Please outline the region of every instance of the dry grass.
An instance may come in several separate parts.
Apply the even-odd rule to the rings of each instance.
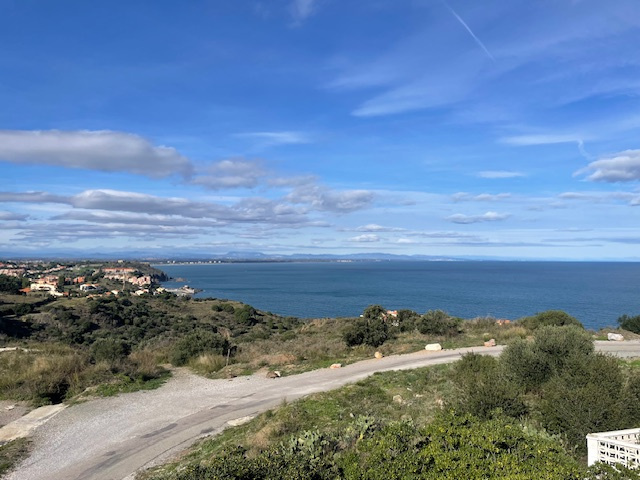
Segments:
[[[202,354],[191,360],[188,365],[192,370],[201,375],[208,376],[213,374],[225,367],[227,359],[224,355],[208,354]]]

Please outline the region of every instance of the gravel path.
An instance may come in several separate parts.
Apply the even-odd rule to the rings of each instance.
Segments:
[[[467,352],[472,351],[499,356],[502,347],[486,348],[480,347],[429,353],[425,352],[368,360],[334,370],[325,369],[277,379],[268,379],[263,376],[240,377],[230,380],[210,380],[193,375],[184,370],[177,370],[174,375],[165,385],[158,389],[93,400],[67,408],[35,431],[33,453],[8,476],[7,480],[66,480],[70,479],[119,480],[131,477],[138,470],[167,460],[187,447],[200,436],[217,434],[235,420],[253,416],[279,404],[284,400],[293,400],[315,392],[330,390],[366,377],[376,371],[406,369],[454,361]],[[597,347],[624,356],[640,356],[640,342],[603,343]]]

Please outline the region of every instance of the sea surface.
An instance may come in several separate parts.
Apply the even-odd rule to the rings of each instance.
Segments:
[[[480,316],[513,319],[551,309],[563,310],[577,318],[588,328],[596,329],[614,325],[621,314],[640,315],[640,263],[540,262],[470,261],[446,262],[372,261],[368,262],[349,262],[249,263],[155,265],[170,276],[185,280],[165,282],[166,288],[187,285],[204,290],[196,296],[242,301],[262,310],[286,316],[309,318],[359,316],[368,305],[379,304],[388,309],[409,309],[422,313],[432,309],[442,309],[453,315],[468,319]]]

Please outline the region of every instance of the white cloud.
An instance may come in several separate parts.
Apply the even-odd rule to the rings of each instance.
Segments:
[[[374,198],[374,194],[366,190],[354,190],[336,191],[320,186],[304,186],[296,189],[284,198],[290,202],[300,204],[309,204],[313,208],[317,210],[344,213],[362,209],[370,206]]]
[[[193,179],[191,183],[204,186],[212,190],[236,188],[253,188],[257,186],[261,178],[265,177],[267,173],[263,167],[262,162],[239,159],[229,159],[214,163],[205,168],[204,173],[196,175]]]
[[[18,214],[13,212],[5,211],[0,211],[0,221],[23,221],[28,219],[28,215]]]
[[[41,164],[72,168],[88,169],[109,172],[126,172],[156,178],[178,175],[188,177],[192,172],[192,166],[189,160],[170,147],[153,145],[147,140],[134,134],[111,131],[62,131],[56,130],[34,131],[2,130],[0,134],[0,160],[18,164]]]
[[[394,232],[403,231],[406,229],[391,227],[386,227],[381,225],[375,224],[368,224],[356,228],[355,231],[366,232]]]
[[[482,202],[503,200],[511,197],[511,193],[490,194],[486,193],[475,195],[470,194],[465,192],[458,192],[452,196],[453,201],[457,202],[462,201],[478,201]]]
[[[351,242],[366,243],[377,242],[381,239],[375,234],[363,234],[361,235],[349,238],[349,241]]]
[[[509,171],[500,170],[496,171],[482,171],[477,173],[477,176],[481,178],[492,179],[502,179],[511,178],[524,177],[526,176],[523,172]]]
[[[445,218],[454,223],[463,224],[467,224],[498,221],[506,220],[510,216],[507,214],[503,214],[491,211],[489,211],[480,215],[475,215],[455,214]]]
[[[576,172],[575,175],[580,175],[589,172],[593,172],[586,178],[591,181],[614,182],[627,182],[640,180],[640,148],[633,150],[628,150],[603,157],[591,163],[584,168]]]

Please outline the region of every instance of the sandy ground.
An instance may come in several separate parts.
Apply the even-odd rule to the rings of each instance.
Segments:
[[[423,352],[368,360],[337,369],[325,369],[277,379],[268,379],[261,375],[224,380],[208,380],[180,370],[163,386],[158,389],[93,400],[67,408],[37,428],[33,437],[33,452],[7,479],[12,480],[56,480],[77,479],[108,480],[132,478],[135,471],[166,461],[186,448],[198,438],[218,433],[227,426],[276,406],[285,400],[290,401],[316,392],[329,390],[361,379],[377,371],[405,369],[454,361],[469,350],[498,356],[503,347],[479,348],[435,352]],[[597,342],[598,348],[621,356],[634,357],[640,356],[640,342]]]
[[[21,402],[0,400],[0,427],[1,427],[21,417],[27,413],[30,409],[25,402]]]

